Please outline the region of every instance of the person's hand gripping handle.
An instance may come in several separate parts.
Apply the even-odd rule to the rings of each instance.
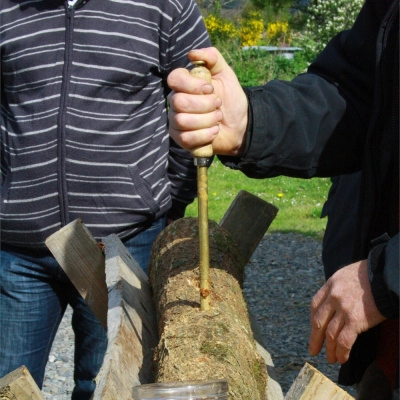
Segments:
[[[200,302],[201,310],[210,310],[210,288],[209,265],[209,240],[208,217],[208,167],[211,161],[213,154],[213,148],[211,143],[194,149],[191,153],[194,158],[197,169],[198,203],[199,248],[200,266]],[[205,66],[205,62],[201,61],[193,61],[195,67],[190,71],[191,75],[196,76],[205,80],[211,84],[211,74]]]
[[[191,75],[205,80],[210,84],[212,83],[211,73],[210,72],[205,65],[206,65],[204,61],[193,61],[194,67],[190,72]],[[191,151],[192,156],[196,159],[199,158],[211,158],[213,155],[213,148],[211,142],[210,144],[198,147]],[[208,164],[210,161],[208,159]]]

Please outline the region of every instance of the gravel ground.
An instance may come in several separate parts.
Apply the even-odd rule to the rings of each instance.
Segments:
[[[249,309],[257,322],[263,345],[269,352],[274,363],[277,380],[280,384],[285,395],[306,361],[336,383],[339,369],[339,365],[331,365],[326,361],[324,349],[317,357],[311,357],[308,353],[308,342],[310,330],[309,317],[311,299],[324,282],[324,275],[321,260],[321,243],[309,237],[291,233],[285,234],[276,233],[266,235],[254,253],[246,269],[244,291]],[[341,387],[354,397],[356,391],[351,387]]]
[[[254,253],[246,268],[244,292],[250,310],[258,325],[261,344],[268,350],[274,363],[277,379],[285,395],[305,362],[308,362],[333,381],[337,380],[338,366],[327,364],[324,351],[318,357],[310,357],[307,352],[309,332],[309,306],[313,296],[324,281],[323,268],[321,262],[321,244],[314,239],[291,233],[275,233],[266,235]],[[72,310],[68,308],[58,331],[47,365],[43,391],[47,400],[69,400],[73,386],[73,335],[70,324]],[[355,396],[354,388],[343,387],[350,395]]]

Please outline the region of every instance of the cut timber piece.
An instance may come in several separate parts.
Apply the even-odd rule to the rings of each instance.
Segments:
[[[22,366],[17,369],[11,372],[0,379],[0,400],[45,400],[45,398],[33,379],[28,370],[25,366]]]
[[[243,261],[246,264],[255,250],[277,214],[278,208],[254,195],[246,191],[242,190],[238,194],[220,222],[220,226],[228,231],[236,242]]]
[[[150,264],[150,276],[156,308],[160,339],[154,358],[154,370],[157,382],[191,380],[224,379],[229,381],[230,399],[257,400],[266,398],[267,371],[264,359],[258,354],[249,319],[247,308],[242,291],[242,286],[244,265],[240,261],[240,257],[237,245],[229,233],[213,221],[209,221],[211,305],[211,310],[201,311],[199,301],[199,251],[197,218],[184,218],[176,221],[163,230],[153,246]]]
[[[108,307],[107,290],[105,279],[105,265],[104,256],[96,241],[81,220],[77,219],[59,230],[46,239],[46,245],[71,281],[87,303],[105,329],[107,329],[107,311]]]
[[[292,385],[285,397],[285,400],[353,400],[355,399],[339,387],[315,368],[310,365],[307,362],[303,367],[298,376]]]
[[[96,379],[96,389],[92,399],[96,400],[129,399],[132,394],[132,387],[140,384],[153,382],[153,377],[151,372],[152,350],[158,343],[157,327],[151,291],[146,275],[117,236],[111,235],[103,239],[105,250],[106,280],[108,291],[108,346],[102,367]]]
[[[266,390],[266,400],[284,400],[284,396],[280,385],[277,379],[274,365],[271,356],[267,350],[256,340],[256,348],[258,353],[264,360],[267,366],[267,370],[268,378]]]
[[[237,243],[244,263],[247,263],[274,219],[279,209],[271,204],[246,191],[243,190],[239,192],[220,222],[220,226],[227,230]],[[267,365],[268,376],[267,395],[267,400],[283,400],[284,396],[280,385],[277,380],[273,362],[269,353],[261,344],[263,341],[262,336],[255,318],[250,313],[249,315],[254,337],[256,340],[256,347],[258,352],[264,359]],[[247,233],[244,240],[243,232]]]

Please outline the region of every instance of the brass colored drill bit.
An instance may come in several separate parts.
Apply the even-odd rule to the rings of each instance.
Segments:
[[[197,170],[198,204],[199,247],[200,267],[200,304],[201,310],[210,310],[210,296],[209,255],[209,238],[208,215],[208,168],[212,159],[213,153],[213,149],[211,144],[193,149],[192,154]],[[211,74],[205,66],[205,62],[201,61],[195,61],[192,63],[196,66],[189,72],[193,75],[206,80],[211,84]]]

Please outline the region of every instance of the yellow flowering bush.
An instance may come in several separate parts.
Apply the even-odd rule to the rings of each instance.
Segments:
[[[258,12],[251,12],[247,18],[241,20],[240,24],[239,33],[240,40],[242,46],[253,46],[258,44],[261,40],[264,29],[264,23],[261,14]]]
[[[210,14],[204,18],[205,25],[209,34],[212,43],[214,44],[217,42],[235,39],[239,40],[241,46],[250,46],[259,44],[262,38],[264,31],[264,24],[261,13],[257,12],[251,12],[247,17],[240,20],[235,23],[231,20],[226,19],[214,14]]]
[[[238,32],[233,22],[229,20],[220,17],[213,14],[209,14],[208,16],[204,18],[205,25],[207,29],[212,43],[214,44],[218,41],[229,40],[234,38],[238,36]]]
[[[286,21],[277,21],[269,24],[266,31],[268,40],[270,44],[275,45],[290,44],[290,34],[289,23]]]

